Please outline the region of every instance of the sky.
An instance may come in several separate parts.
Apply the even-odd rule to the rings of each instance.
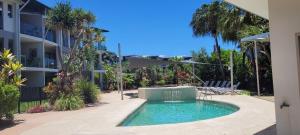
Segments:
[[[117,52],[117,43],[121,44],[122,55],[153,55],[176,56],[190,56],[192,50],[197,51],[201,48],[205,48],[209,52],[213,51],[214,40],[210,37],[197,37],[193,36],[192,30],[189,24],[192,18],[194,11],[203,4],[211,2],[211,0],[70,0],[72,6],[77,8],[79,7],[92,12],[96,17],[97,21],[94,25],[97,27],[109,30],[110,32],[104,34],[106,38],[105,44],[110,51]],[[59,0],[38,0],[41,2],[51,7],[53,7]],[[232,44],[224,43],[220,40],[221,47],[225,49],[232,49],[236,47]]]

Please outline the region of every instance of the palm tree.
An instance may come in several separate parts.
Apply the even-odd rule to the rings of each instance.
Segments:
[[[47,13],[46,24],[47,29],[51,29],[63,31],[64,30],[68,30],[74,39],[73,43],[67,54],[63,57],[61,53],[58,53],[58,60],[61,65],[61,69],[58,74],[59,81],[58,85],[58,89],[63,91],[67,91],[68,89],[73,90],[73,83],[74,75],[79,74],[80,68],[83,68],[78,63],[82,64],[83,60],[82,59],[83,52],[85,46],[91,46],[94,40],[95,41],[103,38],[99,38],[100,34],[102,34],[97,31],[92,30],[92,25],[95,21],[95,16],[90,12],[84,10],[80,8],[72,9],[70,2],[59,2],[54,8]],[[61,52],[63,46],[58,46],[58,52]],[[97,35],[92,38],[88,38],[93,34],[93,31]]]
[[[88,12],[80,8],[74,9],[73,10],[69,2],[63,3],[64,2],[59,2],[53,9],[48,12],[46,20],[46,24],[47,28],[51,29],[62,30],[69,30],[74,39],[74,45],[71,45],[70,51],[68,55],[68,59],[65,63],[60,53],[57,53],[60,55],[58,55],[58,59],[61,64],[62,71],[68,72],[69,68],[69,67],[72,62],[76,57],[76,52],[78,49],[80,44],[84,42],[84,45],[90,44],[90,42],[86,42],[87,38],[86,40],[83,35],[88,34],[90,34],[87,32],[90,32],[91,26],[95,21],[95,16],[90,12]],[[59,52],[62,50],[61,46],[58,47],[59,51]]]
[[[225,10],[221,3],[218,1],[214,1],[213,3],[209,4],[204,4],[199,8],[197,9],[193,15],[192,20],[190,24],[193,30],[193,34],[198,37],[198,36],[202,37],[207,36],[212,36],[214,39],[215,40],[214,51],[215,52],[217,56],[220,69],[222,76],[223,79],[225,79],[225,75],[223,67],[221,60],[221,54],[220,47],[218,41],[218,37],[220,36],[221,32],[220,23],[221,17]]]

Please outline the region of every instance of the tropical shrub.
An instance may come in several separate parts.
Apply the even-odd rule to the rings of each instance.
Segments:
[[[133,86],[133,84],[135,80],[133,79],[135,79],[133,74],[128,73],[124,73],[123,76],[123,80],[124,88],[129,89],[127,88],[132,88]]]
[[[79,92],[80,91],[81,96],[83,99],[85,104],[86,103],[94,103],[98,102],[99,97],[100,93],[100,89],[93,83],[83,79],[82,80],[78,80],[76,83],[76,90],[77,88]]]
[[[77,110],[84,107],[84,102],[80,96],[79,94],[71,94],[67,95],[62,95],[55,101],[54,106],[54,110],[60,111],[73,110]]]
[[[22,67],[22,64],[16,60],[14,55],[8,50],[3,50],[5,51],[1,52],[0,59],[0,70],[1,68],[0,75],[0,119],[4,118],[11,120],[13,119],[13,112],[15,108],[17,108],[19,97],[20,95],[18,86],[19,88],[25,80],[26,79],[22,79],[20,75],[18,73]]]
[[[116,86],[117,79],[116,74],[116,70],[115,66],[117,65],[112,65],[104,64],[103,67],[104,65],[104,70],[106,71],[104,75],[104,77],[106,84],[105,82],[106,86],[106,89],[111,90],[112,90],[116,89],[117,85]]]
[[[151,86],[149,84],[150,82],[147,78],[143,78],[140,82],[140,86],[143,87]]]
[[[48,83],[48,84],[45,88],[44,86],[44,91],[48,97],[49,99],[49,103],[52,105],[54,105],[55,101],[62,95],[68,95],[74,93],[75,91],[74,85],[71,79],[70,80],[69,78],[67,82],[61,80],[63,80],[62,78],[66,79],[65,77],[60,77],[65,75],[61,74],[63,73],[59,73],[58,77],[54,78],[53,77],[53,81]],[[67,83],[69,84],[66,84]]]
[[[31,113],[38,113],[50,111],[52,108],[49,103],[44,103],[44,104],[32,107],[33,108],[28,109],[28,111],[26,112]]]
[[[165,85],[166,83],[166,81],[164,80],[160,80],[155,83],[158,85]]]
[[[11,84],[17,86],[21,86],[22,84],[26,79],[22,79],[21,77],[22,76],[18,74],[18,71],[20,71],[22,67],[22,64],[18,61],[17,60],[14,55],[9,51],[11,50],[4,50],[2,54],[0,56],[0,66],[1,64],[0,70],[1,68],[0,76],[0,80],[4,82],[3,83],[7,84]]]
[[[189,74],[186,72],[182,71],[178,71],[177,74],[179,84],[183,84],[191,82],[191,78]]]
[[[11,120],[13,119],[13,112],[15,108],[16,110],[18,103],[18,101],[20,94],[17,86],[9,84],[6,84],[2,82],[0,82],[0,119],[4,118]]]

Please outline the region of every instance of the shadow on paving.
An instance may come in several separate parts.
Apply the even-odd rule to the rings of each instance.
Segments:
[[[136,93],[126,93],[123,95],[129,96],[130,99],[138,98],[138,93],[134,92]]]
[[[7,128],[11,128],[11,127],[15,126],[24,122],[24,120],[16,120],[12,121],[4,120],[0,120],[0,131],[1,131]]]
[[[101,101],[97,103],[87,104],[86,103],[86,107],[95,107],[107,104],[110,104],[107,102],[103,102]]]
[[[254,134],[255,135],[276,135],[276,124],[273,125],[265,129]]]

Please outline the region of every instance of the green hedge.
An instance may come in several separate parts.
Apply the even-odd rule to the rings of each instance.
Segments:
[[[13,115],[14,111],[17,107],[18,105],[18,101],[20,94],[18,89],[19,88],[14,85],[5,84],[2,82],[0,82],[0,119],[6,118],[7,119],[11,120],[13,119]]]

